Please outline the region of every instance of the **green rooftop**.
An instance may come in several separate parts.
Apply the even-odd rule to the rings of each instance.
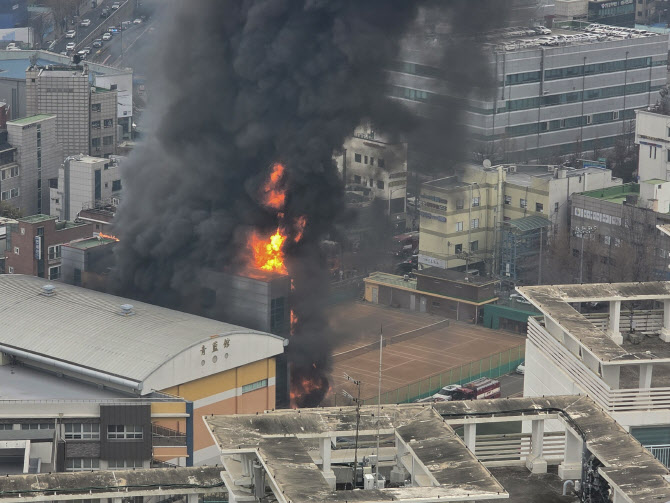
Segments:
[[[29,216],[23,217],[18,219],[18,221],[28,223],[38,223],[50,220],[55,220],[58,218],[55,216],[40,214],[36,214]]]
[[[25,125],[40,121],[49,118],[56,117],[55,115],[45,114],[40,114],[18,119],[13,120],[6,122],[9,124]]]
[[[117,241],[109,238],[103,238],[93,237],[82,240],[75,241],[68,244],[68,246],[79,249],[84,250],[112,243]]]
[[[646,180],[640,183],[655,184],[662,184],[667,182],[667,180],[657,179],[649,179],[651,180]]]
[[[622,184],[624,185],[589,191],[581,193],[582,195],[620,204],[626,201],[626,196],[631,195],[639,195],[640,191],[639,184],[633,183]]]

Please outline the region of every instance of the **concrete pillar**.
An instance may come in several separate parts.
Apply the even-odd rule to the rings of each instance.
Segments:
[[[623,344],[623,337],[619,330],[621,301],[609,301],[609,321],[607,334],[615,343],[619,344]]]
[[[652,372],[653,368],[653,364],[648,363],[640,365],[639,388],[644,389],[651,388]]]
[[[612,488],[613,493],[612,498],[613,503],[625,503],[629,500],[628,499],[624,494],[618,487],[613,487],[615,488]]]
[[[544,419],[532,420],[531,443],[531,450],[526,460],[526,467],[534,474],[547,473],[547,461],[542,457],[543,453],[544,420]]]
[[[582,469],[582,461],[583,441],[580,436],[575,433],[571,428],[566,428],[565,437],[565,444],[564,459],[558,468],[558,475],[562,480],[575,479],[581,479]]]
[[[601,367],[601,372],[603,380],[611,389],[620,389],[620,365],[607,365],[603,364]]]
[[[476,437],[476,433],[477,423],[466,423],[464,426],[464,443],[473,454],[475,453]]]
[[[187,503],[198,503],[199,501],[199,495],[197,494],[188,494],[187,497]]]
[[[664,307],[663,318],[663,326],[661,330],[660,339],[666,342],[670,342],[670,300],[664,300],[663,303]]]
[[[321,437],[319,440],[320,454],[322,462],[322,471],[323,475],[327,482],[330,486],[332,490],[335,490],[336,481],[336,477],[334,473],[331,468],[331,437]]]

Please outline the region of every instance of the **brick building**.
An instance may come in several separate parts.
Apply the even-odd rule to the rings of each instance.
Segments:
[[[54,280],[59,279],[61,274],[61,245],[80,238],[91,236],[93,232],[93,225],[89,223],[76,223],[65,221],[56,222],[56,217],[40,214],[18,219],[18,223],[10,225],[10,231],[7,236],[6,244],[5,263],[7,273],[31,275]]]

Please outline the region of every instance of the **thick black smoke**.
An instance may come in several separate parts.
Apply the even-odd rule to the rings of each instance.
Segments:
[[[321,307],[329,276],[321,264],[318,244],[331,230],[344,211],[343,187],[332,157],[355,127],[369,119],[379,129],[404,134],[417,125],[401,102],[387,99],[387,71],[397,59],[400,40],[414,19],[421,2],[402,0],[202,0],[170,3],[159,33],[160,39],[148,64],[151,110],[145,142],[125,165],[123,202],[117,214],[116,231],[121,241],[117,247],[116,290],[126,295],[175,308],[197,311],[198,278],[203,270],[239,267],[250,229],[272,232],[278,224],[276,212],[266,209],[259,199],[259,191],[275,161],[286,165],[288,194],[285,210],[287,222],[305,214],[308,222],[302,242],[287,249],[289,270],[295,281],[294,308],[300,320],[299,330],[289,347],[293,368],[305,375],[328,371],[331,345]],[[458,76],[466,87],[476,81],[478,68],[466,69],[481,53],[481,43],[466,51],[462,35],[480,28],[495,11],[483,12],[467,0],[442,1],[436,5],[457,35],[455,46],[441,45],[444,72]],[[430,115],[442,125],[450,110],[441,106]],[[453,130],[431,131],[434,142],[445,142]],[[467,10],[478,16],[476,21],[468,18]],[[496,1],[480,0],[492,8]]]
[[[290,0],[243,1],[203,0],[174,4],[156,52],[155,73],[150,76],[154,128],[144,146],[137,150],[124,171],[124,199],[118,213],[116,227],[121,240],[117,249],[118,289],[126,294],[173,307],[188,308],[188,301],[197,297],[199,270],[237,266],[250,228],[271,231],[277,227],[276,212],[265,208],[257,196],[274,162],[285,164],[289,191],[285,211],[287,221],[306,214],[308,222],[302,242],[289,249],[291,274],[295,279],[295,308],[300,319],[299,342],[293,341],[289,346],[295,367],[313,365],[327,372],[330,345],[318,303],[329,282],[319,263],[318,243],[329,231],[344,208],[342,186],[332,154],[366,116],[384,120],[402,116],[401,108],[385,99],[384,70],[395,57],[400,36],[415,15],[416,3],[403,0]]]

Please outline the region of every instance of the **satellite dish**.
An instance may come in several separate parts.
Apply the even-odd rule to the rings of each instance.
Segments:
[[[492,164],[490,160],[489,159],[485,159],[483,162],[484,169],[485,168],[490,168]]]

